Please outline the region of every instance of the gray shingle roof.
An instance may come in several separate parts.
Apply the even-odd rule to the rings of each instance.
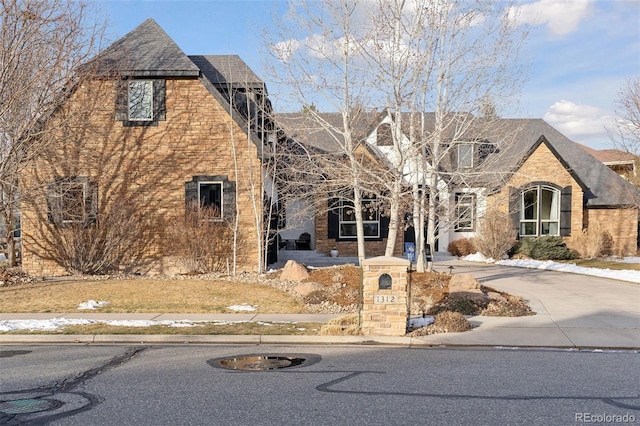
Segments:
[[[475,119],[461,138],[472,140],[476,139],[485,140],[496,145],[498,149],[486,166],[488,170],[486,174],[478,174],[475,183],[484,186],[497,181],[504,181],[504,176],[516,172],[532,152],[542,143],[546,143],[581,186],[584,193],[586,205],[590,207],[632,206],[634,197],[640,197],[639,191],[610,169],[542,119],[503,119],[493,120]],[[278,114],[275,119],[288,135],[301,143],[326,152],[340,152],[340,146],[337,140],[339,134],[324,128],[306,114],[296,113],[292,114]],[[370,123],[382,117],[372,115],[355,124],[354,129],[363,135],[376,127]],[[342,116],[337,113],[322,113],[318,115],[330,125],[340,129],[342,125]],[[433,125],[433,113],[426,114],[428,125]]]
[[[211,83],[218,88],[226,90],[229,86],[234,87],[259,88],[264,87],[264,83],[249,67],[238,55],[193,55],[188,57],[202,72]]]
[[[587,206],[597,207],[625,206],[634,204],[632,198],[637,195],[637,189],[627,182],[608,167],[585,151],[576,143],[565,136],[542,119],[527,119],[525,120],[511,120],[518,126],[513,143],[502,151],[503,158],[519,158],[516,168],[520,166],[538,145],[542,136],[549,147],[564,164],[567,169],[581,185],[584,192]]]
[[[149,76],[185,76],[198,77],[200,73],[199,69],[154,20],[150,18],[111,45],[87,65],[96,66],[98,71],[102,73],[114,73],[138,77]]]

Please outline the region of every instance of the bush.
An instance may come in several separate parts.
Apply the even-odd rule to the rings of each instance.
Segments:
[[[320,335],[360,335],[362,334],[359,323],[359,318],[358,314],[350,314],[345,316],[334,318],[328,321],[327,324],[323,325],[320,331]]]
[[[461,257],[466,256],[472,254],[476,252],[475,247],[471,239],[463,238],[458,240],[453,241],[449,244],[447,249],[453,256],[457,256]]]
[[[601,227],[597,222],[582,231],[582,233],[573,238],[572,245],[582,258],[591,259],[602,256],[610,256],[612,253],[613,243],[613,239],[610,233],[606,231],[602,231]]]
[[[515,231],[511,226],[505,225],[511,223],[509,215],[496,210],[489,210],[485,215],[481,221],[479,231],[474,241],[476,247],[485,257],[497,260],[502,259],[516,243],[516,235]]]
[[[43,225],[49,228],[49,232],[40,235],[47,235],[34,245],[34,251],[41,257],[52,260],[73,274],[103,274],[117,272],[130,272],[147,266],[154,259],[149,254],[148,249],[154,242],[156,237],[151,233],[152,224],[142,208],[137,206],[133,197],[112,205],[109,211],[101,212],[93,223],[74,223],[61,226],[50,223]]]
[[[220,220],[217,211],[211,208],[196,205],[189,208],[183,218],[177,220],[168,227],[168,245],[169,253],[177,258],[179,264],[185,268],[188,273],[226,272],[227,264],[233,255],[233,232],[227,222]]]
[[[435,317],[433,325],[439,329],[443,332],[461,332],[469,330],[472,328],[471,325],[464,315],[458,312],[446,311],[438,314]]]
[[[542,236],[544,237],[522,238],[517,245],[515,249],[515,254],[521,254],[530,258],[538,260],[561,260],[574,259],[577,257],[575,252],[569,249],[561,237],[557,236]]]

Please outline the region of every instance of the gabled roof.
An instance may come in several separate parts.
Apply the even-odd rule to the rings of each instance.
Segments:
[[[225,90],[231,87],[258,88],[264,88],[264,83],[249,67],[238,55],[193,55],[188,57],[202,72],[205,76],[216,88]]]
[[[585,194],[586,206],[597,207],[627,206],[632,204],[632,195],[637,195],[637,190],[617,174],[584,150],[576,143],[565,136],[542,119],[526,119],[523,123],[511,145],[504,148],[500,154],[504,158],[520,158],[515,168],[519,168],[522,164],[535,150],[542,143],[546,144],[581,186]]]
[[[310,112],[306,113],[276,113],[275,118],[277,123],[285,132],[287,136],[306,146],[329,153],[342,152],[342,146],[343,136],[339,133],[343,126],[343,117],[341,113],[321,113]],[[355,119],[352,125],[352,135],[358,142],[363,141],[367,134],[372,121],[376,117],[373,115],[368,115],[356,121]],[[318,117],[313,118],[312,114]]]
[[[516,172],[535,150],[544,142],[578,183],[585,194],[585,205],[592,207],[632,206],[632,197],[639,196],[638,190],[610,169],[542,119],[490,119],[475,118],[471,121],[463,119],[464,131],[459,132],[455,130],[455,116],[450,116],[452,124],[446,131],[445,140],[455,134],[458,140],[471,141],[475,140],[493,144],[497,148],[485,165],[485,171],[479,168],[473,184],[487,187],[499,182],[505,182],[504,177]],[[317,115],[329,125],[325,128],[307,114],[296,113],[294,114],[277,114],[277,120],[288,135],[303,144],[329,153],[340,151],[339,140],[340,136],[331,126],[342,129],[342,116],[338,113],[321,113]],[[372,131],[387,114],[374,114],[365,116],[353,125],[354,133],[363,138]],[[427,130],[433,128],[434,118],[433,113],[425,113],[424,119]],[[468,179],[465,184],[472,184]]]
[[[615,149],[596,150],[586,146],[579,144],[578,145],[591,155],[606,165],[629,164],[633,164],[635,160],[634,155],[628,152],[623,151]]]
[[[149,18],[130,32],[115,42],[96,57],[87,65],[96,67],[98,73],[109,74],[116,74],[139,77],[168,77],[172,76],[195,77],[200,76],[200,70],[155,21]]]

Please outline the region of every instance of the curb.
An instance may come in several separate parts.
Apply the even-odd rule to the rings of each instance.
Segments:
[[[281,335],[128,335],[124,334],[120,335],[0,335],[0,344],[187,344],[191,343],[198,344],[235,344],[258,345],[369,345],[401,346],[408,347],[424,346],[428,347],[434,345],[416,338],[400,336],[303,336]]]

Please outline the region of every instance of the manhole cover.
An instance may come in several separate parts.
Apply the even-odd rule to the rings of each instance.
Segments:
[[[25,350],[7,350],[5,351],[0,351],[0,358],[7,358],[19,355],[23,355],[31,353],[33,351]]]
[[[35,413],[52,409],[60,406],[57,402],[45,399],[19,399],[21,400],[5,401],[0,402],[0,412],[8,414],[16,414]]]
[[[319,355],[303,354],[290,354],[286,355],[280,354],[251,354],[249,355],[242,355],[213,359],[207,361],[208,364],[215,367],[234,370],[251,371],[268,371],[308,366],[318,362],[322,359]]]

